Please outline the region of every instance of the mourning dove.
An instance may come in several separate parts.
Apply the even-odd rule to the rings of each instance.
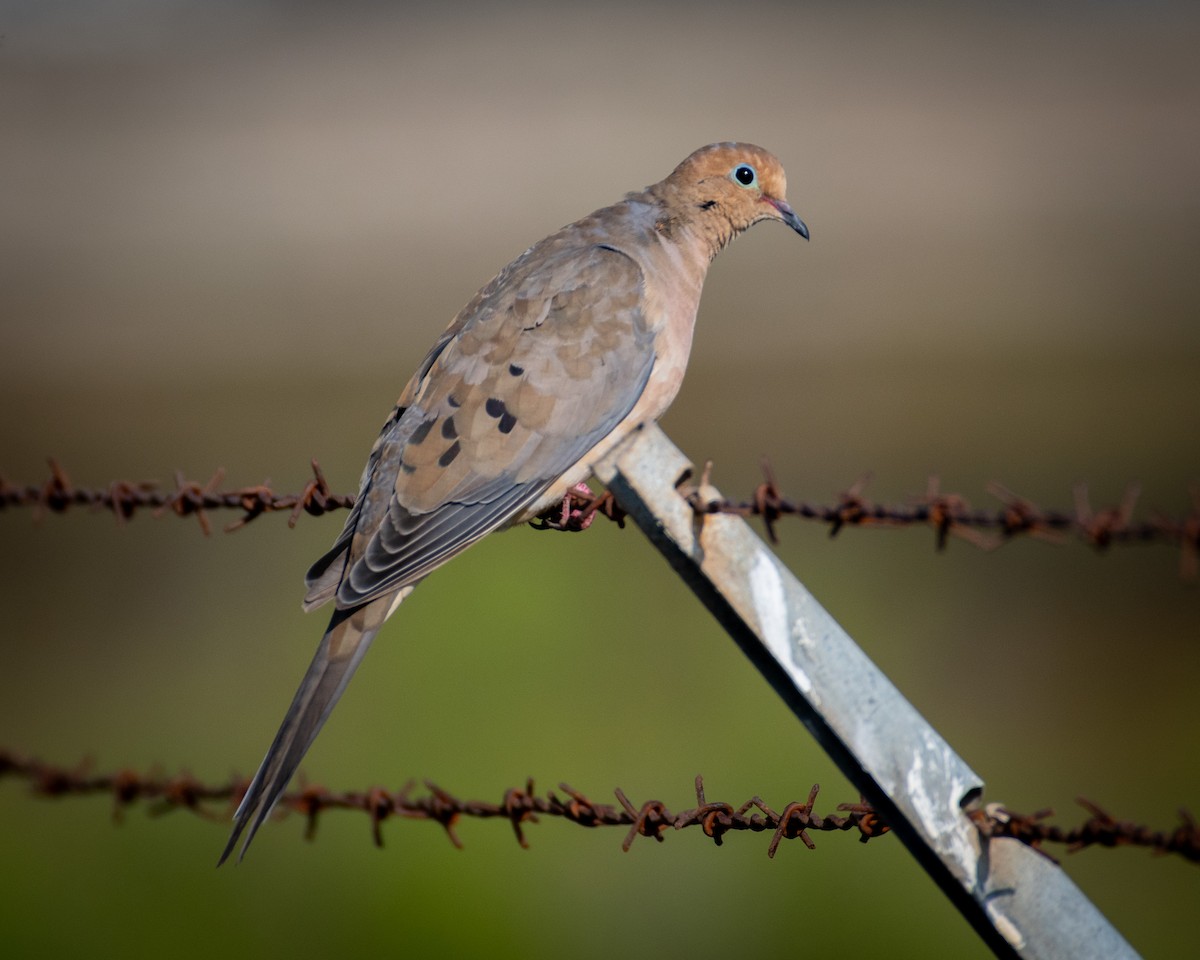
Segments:
[[[492,531],[533,518],[558,503],[590,474],[592,465],[639,425],[660,418],[679,390],[688,358],[703,280],[714,255],[759,220],[780,220],[807,239],[809,230],[785,200],[785,170],[772,154],[752,144],[724,142],[702,147],[682,162],[666,179],[563,228],[530,248],[478,292],[441,335],[405,388],[369,455],[354,508],[334,545],[307,573],[306,611],[334,600],[332,619],[276,737],[243,797],[221,863],[244,834],[239,860],[296,770],[382,624],[426,575]]]

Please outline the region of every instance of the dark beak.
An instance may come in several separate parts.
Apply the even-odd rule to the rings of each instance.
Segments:
[[[805,239],[809,240],[809,231],[806,225],[786,202],[768,197],[764,197],[768,202],[777,209],[783,222]]]

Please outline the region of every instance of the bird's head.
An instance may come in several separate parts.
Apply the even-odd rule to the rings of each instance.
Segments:
[[[721,142],[702,147],[684,160],[664,182],[675,202],[687,206],[690,220],[699,224],[727,224],[727,229],[718,231],[721,245],[759,221],[772,219],[783,222],[807,240],[809,236],[808,228],[786,201],[786,176],[780,161],[768,151],[751,143]]]

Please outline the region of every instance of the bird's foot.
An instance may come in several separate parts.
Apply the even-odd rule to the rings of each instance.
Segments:
[[[533,521],[534,528],[576,532],[588,529],[599,512],[623,526],[624,515],[609,492],[596,496],[587,483],[578,483],[565,494],[561,503],[550,509]]]

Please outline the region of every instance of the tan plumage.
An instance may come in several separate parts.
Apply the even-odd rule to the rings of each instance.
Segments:
[[[498,527],[528,520],[552,506],[591,472],[591,465],[638,425],[661,416],[678,391],[686,365],[703,280],[712,259],[732,239],[761,219],[780,220],[807,238],[807,228],[786,203],[784,171],[776,158],[761,148],[745,143],[717,143],[700,149],[683,161],[666,179],[561,229],[524,252],[478,292],[444,332],[403,391],[369,456],[355,506],[334,546],[309,570],[306,610],[334,599],[335,613],[286,718],[235,816],[235,826],[220,861],[225,861],[248,826],[243,852],[298,766],[380,626],[425,575]]]

